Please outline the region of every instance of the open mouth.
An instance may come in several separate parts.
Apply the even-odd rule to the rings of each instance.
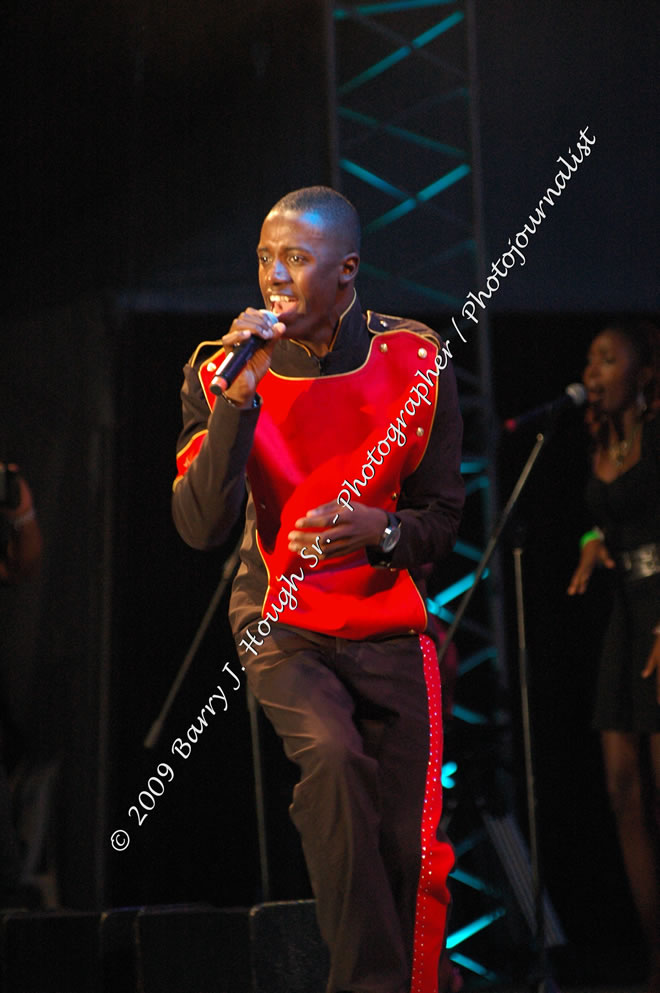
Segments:
[[[281,294],[274,294],[269,297],[270,308],[278,317],[284,314],[293,313],[297,307],[297,299],[293,296]]]

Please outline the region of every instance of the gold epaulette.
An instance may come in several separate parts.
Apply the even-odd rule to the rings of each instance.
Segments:
[[[209,359],[215,354],[222,349],[221,339],[213,341],[203,341],[198,345],[187,363],[193,367]]]
[[[367,309],[366,314],[367,329],[372,333],[380,333],[404,330],[417,334],[437,345],[440,336],[428,326],[412,319],[374,312]]]

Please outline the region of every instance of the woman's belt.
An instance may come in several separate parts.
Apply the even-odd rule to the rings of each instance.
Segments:
[[[633,581],[649,577],[660,572],[660,542],[653,542],[640,546],[634,550],[620,552],[617,556],[617,563],[622,570],[627,581]]]

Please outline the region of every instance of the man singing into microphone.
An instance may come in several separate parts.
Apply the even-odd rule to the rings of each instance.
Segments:
[[[438,829],[441,807],[440,769],[442,738],[439,677],[434,644],[428,634],[423,574],[453,548],[465,495],[459,469],[462,429],[454,375],[441,339],[421,323],[361,310],[354,287],[359,264],[360,227],[356,211],[344,197],[327,187],[309,187],[286,195],[266,215],[257,250],[260,288],[266,310],[246,308],[219,342],[201,344],[184,370],[183,427],[179,442],[172,511],[179,534],[193,547],[205,549],[225,542],[248,494],[241,563],[233,586],[230,615],[240,658],[251,688],[301,773],[289,812],[301,836],[322,935],[331,950],[327,993],[436,993],[449,899],[446,881],[454,856]],[[225,351],[256,335],[265,342],[218,397],[215,379]]]

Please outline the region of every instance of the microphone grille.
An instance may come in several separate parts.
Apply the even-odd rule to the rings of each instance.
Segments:
[[[574,405],[579,407],[585,404],[587,397],[587,391],[583,384],[575,382],[566,387],[565,392],[574,404]]]

